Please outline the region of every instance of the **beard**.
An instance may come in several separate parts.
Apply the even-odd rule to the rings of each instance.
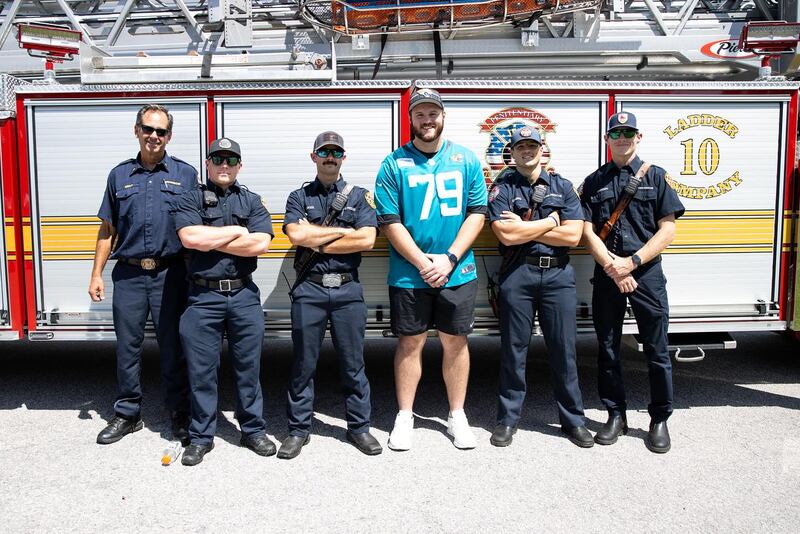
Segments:
[[[441,136],[443,129],[443,124],[436,124],[433,130],[418,128],[412,123],[411,125],[412,139],[415,138],[419,139],[425,142],[432,142],[436,140]]]

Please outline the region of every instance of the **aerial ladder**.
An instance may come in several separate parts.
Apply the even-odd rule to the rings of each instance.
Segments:
[[[760,61],[755,55],[738,49],[737,42],[746,21],[798,21],[798,0],[442,0],[40,0],[33,2],[0,0],[0,62],[5,72],[24,79],[41,78],[42,62],[20,49],[15,37],[18,24],[55,25],[82,32],[80,60],[58,65],[58,81],[94,83],[277,80],[306,80],[494,78],[530,78],[604,80],[749,80],[758,76]],[[774,66],[774,73],[795,78],[800,61],[796,53],[783,56]]]

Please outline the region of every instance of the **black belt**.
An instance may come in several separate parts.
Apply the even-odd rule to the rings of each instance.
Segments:
[[[565,254],[563,255],[553,257],[549,256],[541,256],[531,255],[526,257],[526,263],[545,269],[566,266],[569,262],[569,256]]]
[[[326,288],[339,287],[343,284],[354,280],[354,275],[351,273],[334,273],[318,274],[312,273],[307,275],[307,279]]]
[[[200,278],[195,278],[190,281],[199,286],[219,291],[227,292],[242,288],[249,282],[251,281],[251,276],[249,275],[240,279],[216,280],[208,280]]]
[[[144,270],[152,270],[169,265],[183,258],[180,256],[170,256],[162,258],[117,258],[117,261],[132,265],[137,266]]]

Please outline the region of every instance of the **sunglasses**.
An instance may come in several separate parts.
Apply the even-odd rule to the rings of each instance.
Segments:
[[[238,156],[229,156],[225,157],[221,156],[210,156],[209,158],[213,164],[218,166],[223,164],[225,161],[229,167],[233,167],[239,164],[242,159]]]
[[[155,132],[158,137],[164,137],[171,132],[170,130],[161,128],[155,128],[151,126],[141,124],[140,128],[147,136],[151,135]]]
[[[316,155],[321,158],[326,158],[330,155],[337,159],[343,158],[344,154],[344,150],[338,149],[332,149],[320,148],[315,151]]]
[[[638,132],[637,130],[629,129],[620,129],[616,130],[612,130],[607,133],[610,139],[616,140],[623,136],[627,139],[633,138]]]

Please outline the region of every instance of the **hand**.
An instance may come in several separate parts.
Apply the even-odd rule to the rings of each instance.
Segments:
[[[426,256],[432,263],[420,270],[420,275],[427,284],[435,288],[443,286],[449,279],[449,275],[452,271],[454,267],[450,261],[446,254],[426,254]]]
[[[89,284],[88,292],[92,301],[97,302],[104,300],[104,282],[102,276],[92,276]]]
[[[306,225],[311,224],[304,218],[302,218],[298,220],[298,224],[302,225]]]
[[[635,267],[630,257],[616,257],[612,256],[612,261],[604,266],[604,270],[607,275],[615,280],[626,277],[633,271]]]
[[[500,222],[506,223],[509,222],[517,222],[522,221],[521,217],[515,213],[510,211],[501,211],[501,217]]]
[[[633,293],[637,289],[638,285],[636,281],[630,274],[622,278],[614,280],[622,294],[628,294]]]
[[[556,221],[556,227],[559,226],[560,226],[560,215],[558,211],[554,211],[549,214],[548,213],[548,217],[551,217],[555,219]]]

